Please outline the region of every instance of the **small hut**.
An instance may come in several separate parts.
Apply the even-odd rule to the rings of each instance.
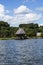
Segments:
[[[16,33],[15,33],[18,39],[25,39],[25,32],[23,28],[19,28]]]

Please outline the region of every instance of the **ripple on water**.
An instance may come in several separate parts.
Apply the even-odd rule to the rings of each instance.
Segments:
[[[0,65],[43,65],[43,39],[31,39],[27,40],[2,40],[4,41],[0,40]]]

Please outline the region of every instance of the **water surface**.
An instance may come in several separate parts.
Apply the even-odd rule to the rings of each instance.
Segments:
[[[28,39],[26,40],[0,40],[0,65],[43,65],[43,39]]]

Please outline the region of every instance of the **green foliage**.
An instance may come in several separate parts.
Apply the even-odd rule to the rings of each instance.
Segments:
[[[32,23],[28,24],[21,24],[18,26],[24,28],[25,32],[26,30],[26,35],[29,37],[33,37],[37,35],[35,34],[39,31],[39,27],[38,24],[35,24]]]
[[[42,31],[43,33],[43,26],[41,26],[39,28],[41,33]]]
[[[7,22],[1,21],[0,22],[0,27],[9,27],[10,26]]]
[[[16,32],[18,28],[16,27],[10,27],[10,26],[7,22],[1,21],[0,22],[0,38],[12,37],[16,36],[15,35],[15,31]]]
[[[5,37],[10,38],[16,37],[16,35],[15,34],[18,29],[20,27],[21,29],[21,27],[25,30],[27,38],[28,37],[36,37],[36,33],[39,32],[41,32],[41,34],[42,32],[41,37],[43,37],[43,26],[40,26],[39,28],[38,24],[31,23],[29,24],[20,24],[19,27],[15,27],[10,27],[10,26],[7,22],[1,21],[0,22],[0,38],[7,38]]]
[[[41,36],[43,39],[43,33],[42,31]]]

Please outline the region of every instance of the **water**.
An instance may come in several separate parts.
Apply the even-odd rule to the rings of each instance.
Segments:
[[[29,39],[27,40],[0,40],[0,65],[43,65],[43,39]]]

